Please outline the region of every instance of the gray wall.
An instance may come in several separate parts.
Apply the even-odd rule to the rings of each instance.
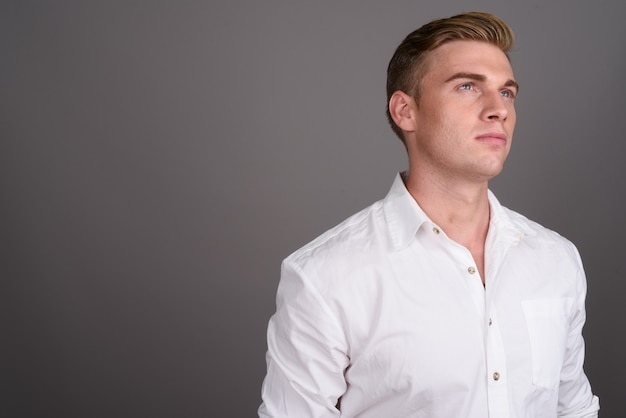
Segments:
[[[511,24],[519,37],[512,61],[522,89],[517,103],[518,123],[512,154],[503,173],[491,186],[504,204],[564,234],[579,246],[588,273],[587,371],[607,417],[621,416],[626,375],[625,346],[625,193],[626,29],[623,2],[549,1],[420,2],[412,1],[229,2],[157,1],[45,2],[5,1],[0,4],[0,169],[0,415],[10,417],[155,417],[254,417],[265,367],[265,330],[273,309],[281,258],[355,211],[384,196],[396,172],[406,168],[404,150],[385,123],[385,67],[395,47],[406,34],[430,19],[472,9],[483,9],[500,15]]]

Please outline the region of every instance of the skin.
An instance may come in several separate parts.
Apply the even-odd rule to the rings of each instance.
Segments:
[[[407,189],[430,218],[442,228],[450,238],[467,248],[471,252],[484,284],[484,246],[489,224],[488,181],[500,173],[510,149],[516,119],[514,99],[518,89],[510,64],[505,54],[496,46],[480,41],[451,41],[429,53],[426,73],[421,81],[419,103],[411,96],[401,91],[395,92],[390,99],[390,112],[396,123],[403,131],[409,159],[409,175],[406,181]]]

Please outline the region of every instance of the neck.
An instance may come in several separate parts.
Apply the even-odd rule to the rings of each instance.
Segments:
[[[490,210],[488,198],[488,185],[487,181],[475,183],[450,179],[443,180],[439,179],[427,178],[411,171],[405,183],[409,192],[432,221],[436,223],[445,233],[451,239],[468,249],[471,253],[484,282],[484,247],[489,225],[490,215]]]

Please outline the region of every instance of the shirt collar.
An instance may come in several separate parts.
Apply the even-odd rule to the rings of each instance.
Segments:
[[[507,231],[521,239],[524,236],[535,235],[536,231],[532,227],[527,218],[502,206],[490,189],[488,192],[488,197],[490,205],[490,229],[494,229],[497,231]]]
[[[397,248],[408,246],[415,237],[418,230],[425,223],[433,223],[408,191],[402,177],[402,173],[398,173],[387,195],[383,201],[383,210],[393,245]],[[491,211],[490,228],[492,232],[505,231],[519,238],[525,235],[533,235],[534,233],[526,219],[520,216],[512,217],[510,211],[501,205],[493,193],[489,189],[488,196]]]
[[[427,215],[423,211],[408,191],[402,178],[402,173],[398,173],[395,178],[390,190],[385,198],[383,202],[383,208],[390,234],[394,247],[398,248],[407,246],[414,238],[418,229],[426,222],[431,222]]]

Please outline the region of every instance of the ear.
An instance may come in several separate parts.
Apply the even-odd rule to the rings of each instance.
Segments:
[[[398,127],[404,131],[411,132],[416,130],[416,104],[413,97],[402,91],[399,90],[394,92],[390,98],[389,105],[389,111],[392,118]]]

